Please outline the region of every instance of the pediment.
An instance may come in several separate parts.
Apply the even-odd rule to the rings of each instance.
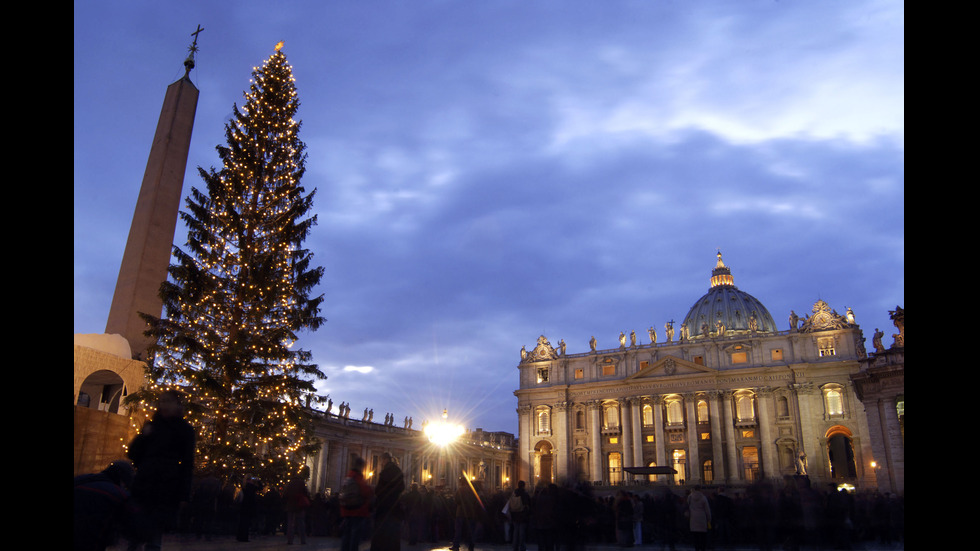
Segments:
[[[717,370],[683,359],[672,356],[666,356],[647,366],[636,373],[627,377],[625,380],[630,381],[686,375],[709,373],[713,374],[718,372]]]

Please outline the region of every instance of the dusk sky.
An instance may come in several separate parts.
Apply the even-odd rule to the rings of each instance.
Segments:
[[[354,417],[373,407],[376,418],[434,419],[443,409],[471,428],[517,433],[516,391],[521,347],[533,348],[539,335],[568,345],[568,353],[586,352],[593,334],[601,350],[618,346],[618,333],[635,330],[642,344],[648,328],[679,321],[705,292],[720,249],[738,287],[765,303],[780,330],[787,329],[790,309],[803,316],[820,299],[841,313],[852,307],[870,350],[874,328],[882,328],[887,347],[895,330],[887,314],[904,301],[904,4],[893,1],[702,0],[414,1],[94,1],[74,4],[74,333],[102,333],[166,86],[181,77],[192,31],[201,24],[196,67],[190,76],[200,93],[183,194],[203,185],[196,168],[217,166],[225,125],[252,76],[280,40],[294,71],[308,156],[304,187],[317,190],[314,208],[319,221],[307,243],[325,272],[319,289],[327,324],[299,340],[329,378],[319,386],[335,403],[350,402]],[[179,221],[174,244],[183,246],[185,229]]]

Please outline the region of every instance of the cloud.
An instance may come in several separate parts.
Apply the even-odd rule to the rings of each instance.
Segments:
[[[374,367],[370,366],[358,366],[348,365],[343,368],[343,371],[348,372],[355,372],[363,374],[367,374],[374,371]]]

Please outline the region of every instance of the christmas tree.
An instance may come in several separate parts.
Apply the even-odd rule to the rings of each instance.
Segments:
[[[326,378],[307,351],[294,348],[299,330],[316,330],[324,321],[319,315],[322,296],[310,298],[323,273],[323,267],[312,267],[312,254],[302,246],[317,218],[309,215],[315,191],[307,193],[299,183],[305,171],[305,145],[299,138],[300,123],[295,117],[299,104],[291,68],[279,46],[261,67],[256,68],[242,108],[234,105],[233,118],[225,125],[226,143],[216,148],[222,163],[220,170],[198,168],[207,189],[192,188],[181,217],[188,227],[187,251],[175,246],[169,280],[160,287],[166,311],[164,319],[143,315],[158,343],[152,348],[151,379],[157,383],[134,396],[146,404],[162,389],[180,389],[188,398],[187,419],[198,429],[197,466],[225,476],[253,474],[275,484],[298,472],[307,453],[316,450],[312,435],[311,399],[319,401],[313,382]]]

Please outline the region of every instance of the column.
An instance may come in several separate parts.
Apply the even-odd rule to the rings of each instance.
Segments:
[[[630,397],[631,407],[631,415],[630,420],[632,425],[633,447],[633,462],[634,466],[646,466],[643,455],[642,415],[643,401],[641,397]]]
[[[311,479],[314,492],[321,492],[325,489],[327,482],[327,461],[330,448],[330,441],[324,438],[314,469],[314,475]]]
[[[727,444],[727,454],[729,469],[729,481],[737,481],[743,479],[743,474],[740,468],[741,463],[738,457],[738,450],[736,445],[735,434],[732,398],[734,394],[730,391],[724,391],[722,395],[722,403]]]
[[[761,451],[762,473],[768,478],[779,477],[779,468],[774,439],[772,432],[773,428],[771,419],[772,403],[772,389],[768,388],[761,388],[756,390],[756,395],[759,403],[758,412],[758,424],[762,449]]]
[[[714,477],[716,481],[721,481],[726,480],[726,465],[729,465],[724,456],[723,435],[723,426],[719,404],[722,394],[716,391],[709,393],[709,418],[711,434],[713,470]]]
[[[629,399],[621,398],[617,400],[619,409],[622,447],[622,462],[623,468],[633,467],[632,438],[632,428],[630,420],[630,403]],[[624,471],[623,479],[626,480]]]
[[[656,466],[669,466],[666,458],[666,454],[663,412],[663,400],[662,396],[655,396],[651,398],[654,415],[655,439],[656,460]]]
[[[552,432],[554,436],[555,448],[552,450],[556,480],[562,480],[568,476],[569,470],[569,464],[571,449],[570,424],[568,416],[571,405],[569,402],[563,401],[554,405],[553,410],[556,414],[552,416]]]
[[[526,480],[529,484],[533,484],[531,467],[528,461],[530,457],[531,443],[530,417],[532,408],[528,405],[517,407],[517,412],[519,416],[519,442],[517,471],[515,474],[517,480]],[[516,480],[513,485],[516,487]]]
[[[696,411],[696,398],[694,394],[685,394],[683,398],[685,406],[688,447],[687,460],[689,475],[687,481],[690,483],[700,483],[702,479],[702,471],[700,459]]]
[[[602,467],[601,436],[602,425],[600,421],[601,403],[597,401],[591,401],[587,403],[587,407],[589,414],[589,425],[591,446],[590,457],[590,476],[592,481],[600,481],[604,479]]]
[[[824,435],[819,433],[814,428],[819,425],[814,421],[822,418],[822,403],[819,389],[811,383],[794,385],[798,418],[798,427],[801,435],[799,445],[802,451],[806,454],[808,465],[807,472],[811,479],[829,479],[830,469],[826,461],[820,441]],[[814,405],[818,408],[816,413]]]

